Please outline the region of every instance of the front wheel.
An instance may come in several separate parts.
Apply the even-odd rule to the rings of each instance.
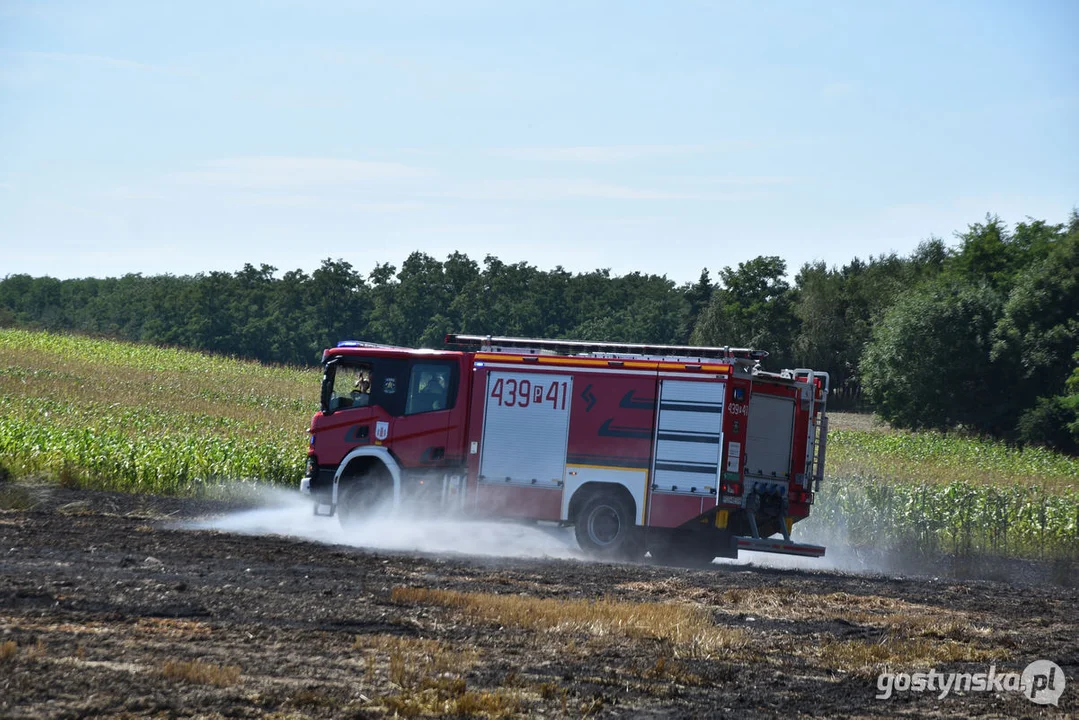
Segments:
[[[639,549],[639,534],[635,523],[631,505],[626,499],[612,493],[603,492],[594,495],[584,502],[575,519],[575,536],[581,549],[593,556],[614,559],[628,559],[640,554]]]
[[[342,527],[347,528],[352,527],[379,514],[388,512],[392,509],[393,493],[393,482],[388,473],[372,470],[360,476],[347,478],[342,480],[343,485],[338,506],[339,521]]]

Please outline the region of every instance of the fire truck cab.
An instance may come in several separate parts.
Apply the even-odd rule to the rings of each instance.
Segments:
[[[766,372],[760,366],[767,352],[725,347],[657,346],[449,334],[446,344],[459,350],[420,350],[346,341],[324,352],[321,409],[311,420],[307,466],[300,490],[312,496],[316,514],[337,515],[346,527],[383,508],[419,516],[444,515],[554,522],[573,526],[580,548],[596,556],[629,559],[650,554],[672,559],[734,557],[746,550],[820,557],[826,549],[791,540],[792,525],[808,515],[823,475],[826,449],[828,374],[805,369]]]

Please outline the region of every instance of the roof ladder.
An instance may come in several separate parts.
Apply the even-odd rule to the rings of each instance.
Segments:
[[[541,339],[512,337],[454,334],[445,336],[445,344],[482,352],[507,352],[519,354],[535,354],[546,353],[571,355],[600,353],[689,357],[722,360],[746,360],[758,362],[769,354],[765,351],[742,348],[683,346]]]

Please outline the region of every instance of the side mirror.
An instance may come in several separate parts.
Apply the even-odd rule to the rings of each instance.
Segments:
[[[323,379],[320,396],[320,402],[321,408],[324,414],[332,414],[334,410],[330,405],[332,396],[333,386],[334,370],[332,365],[328,364],[324,371]]]

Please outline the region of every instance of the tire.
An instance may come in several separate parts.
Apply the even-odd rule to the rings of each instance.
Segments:
[[[371,518],[388,511],[388,501],[392,502],[393,492],[392,477],[382,468],[371,470],[360,476],[352,476],[342,479],[343,488],[340,494],[337,512],[341,526],[345,528],[353,527]]]
[[[636,526],[631,503],[619,494],[608,492],[598,492],[586,500],[575,517],[575,534],[579,547],[588,554],[598,558],[615,559],[630,559],[643,554],[640,543],[640,535]]]

